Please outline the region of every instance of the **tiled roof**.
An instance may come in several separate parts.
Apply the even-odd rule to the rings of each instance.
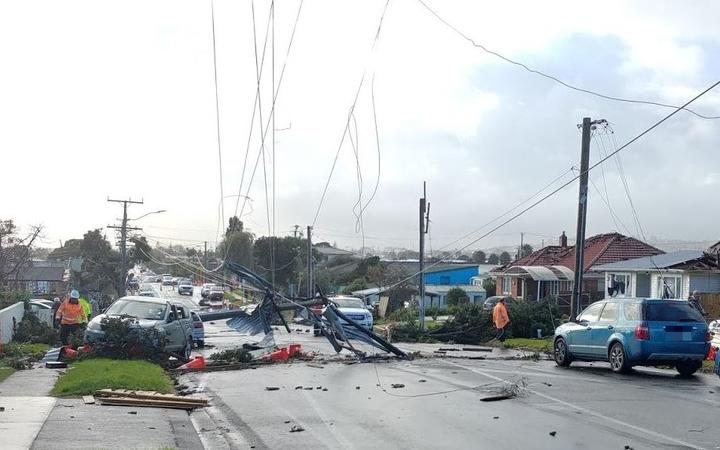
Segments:
[[[608,233],[593,236],[585,240],[584,263],[584,270],[588,271],[593,266],[661,254],[665,252],[636,239],[617,233]],[[541,266],[560,265],[575,271],[575,247],[548,246],[536,251],[501,268],[503,270],[515,266]]]

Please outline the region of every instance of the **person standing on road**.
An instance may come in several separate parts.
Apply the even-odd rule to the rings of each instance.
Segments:
[[[500,347],[504,349],[504,342],[506,338],[506,328],[510,322],[507,311],[504,298],[500,298],[497,303],[493,309],[492,319],[494,326],[498,329],[497,334],[495,339],[500,342]]]
[[[78,290],[72,290],[69,298],[57,309],[56,318],[60,323],[60,339],[63,346],[69,345],[69,336],[79,328],[83,322],[87,321],[83,308],[80,304],[79,298],[80,296]]]
[[[82,322],[86,324],[88,323],[92,315],[92,308],[88,299],[88,294],[87,290],[83,290],[82,294],[79,299],[79,302],[83,309],[84,314],[86,319]]]

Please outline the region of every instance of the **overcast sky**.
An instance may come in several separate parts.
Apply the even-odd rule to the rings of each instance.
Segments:
[[[580,134],[576,126],[586,116],[611,122],[617,144],[624,143],[672,110],[658,107],[608,101],[573,91],[491,56],[461,38],[414,0],[391,0],[375,50],[372,45],[385,0],[305,0],[289,59],[286,52],[299,1],[278,0],[275,18],[275,84],[287,64],[276,102],[275,137],[275,231],[279,236],[312,224],[363,72],[365,76],[351,124],[362,176],[362,203],[366,205],[380,172],[378,192],[362,214],[367,246],[416,247],[418,225],[417,205],[424,179],[428,184],[432,249],[464,246],[479,235],[452,244],[458,238],[486,224],[557,178],[568,181],[579,164]],[[144,199],[145,204],[130,207],[130,218],[163,208],[168,211],[135,222],[153,240],[199,246],[217,241],[220,193],[210,1],[91,1],[0,1],[0,218],[13,218],[19,225],[44,224],[46,247],[115,222],[121,215],[121,205],[106,202],[107,197]],[[576,2],[494,2],[426,0],[436,12],[480,44],[578,86],[616,96],[681,104],[720,79],[720,5],[716,2],[606,2],[580,5]],[[718,240],[720,169],[720,123],[682,112],[622,152],[621,161],[638,218],[648,238]],[[238,195],[257,85],[251,2],[216,0],[215,5],[220,126],[225,196]],[[353,210],[358,200],[358,164],[347,136],[316,223],[316,240],[336,241],[341,247],[360,247],[362,240]],[[564,230],[574,236],[577,189],[576,183],[496,233],[472,245],[470,249],[512,244],[525,232],[530,243],[553,239]],[[639,235],[615,159],[591,174],[588,235],[616,230]],[[272,204],[272,131],[266,136],[266,179],[260,162],[242,219],[256,235],[268,235],[265,181]],[[261,82],[261,109],[265,128],[272,108],[272,37],[268,38]],[[258,59],[262,56],[270,2],[255,1]],[[720,115],[720,88],[699,99],[691,108],[708,115]],[[260,146],[257,116],[242,193],[246,189]],[[591,163],[615,145],[609,135],[593,139]],[[226,219],[234,213],[237,197],[228,197],[223,205]],[[376,147],[371,90],[373,78],[379,143]]]

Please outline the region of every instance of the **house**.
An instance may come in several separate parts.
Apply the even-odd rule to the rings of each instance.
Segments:
[[[63,266],[59,266],[51,264],[46,266],[40,264],[21,268],[16,272],[7,277],[7,284],[10,289],[22,290],[29,292],[34,295],[45,295],[60,296],[67,293],[69,276],[68,270]]]
[[[437,284],[435,285],[428,285],[425,287],[424,308],[433,307],[437,307],[441,309],[447,308],[447,297],[448,293],[451,289],[458,288],[462,289],[467,295],[467,303],[476,304],[482,304],[486,299],[486,290],[481,286],[467,284],[457,285],[445,285]]]
[[[356,255],[350,251],[344,250],[334,247],[328,242],[321,242],[313,246],[313,249],[318,253],[320,261],[330,261],[339,257],[343,256],[350,257]]]
[[[716,258],[709,254],[700,250],[684,250],[648,257],[639,258],[595,266],[594,270],[603,274],[605,283],[605,297],[688,298],[691,293],[696,290],[701,293],[720,293],[720,272]]]
[[[545,247],[506,265],[496,269],[491,272],[496,278],[498,295],[509,295],[527,300],[538,300],[549,297],[555,297],[563,304],[568,304],[572,293],[575,265],[575,247],[568,246],[566,236],[563,231],[558,245]],[[596,266],[649,256],[661,255],[662,251],[637,239],[617,233],[608,233],[593,236],[585,240],[584,247],[583,269],[584,273],[582,290],[583,304],[603,298],[605,290],[605,274],[594,270]]]
[[[471,284],[471,279],[479,273],[478,264],[464,264],[458,265],[432,268],[424,272],[424,282],[426,285],[467,285]]]

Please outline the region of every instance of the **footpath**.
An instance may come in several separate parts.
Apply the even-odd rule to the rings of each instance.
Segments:
[[[0,384],[0,419],[0,446],[3,450],[28,449],[125,449],[129,448],[146,449],[172,448],[181,449],[197,449],[203,447],[187,412],[182,410],[117,406],[102,406],[95,404],[86,404],[80,399],[50,397],[50,392],[62,370],[48,369],[41,366],[33,369],[17,371]]]

